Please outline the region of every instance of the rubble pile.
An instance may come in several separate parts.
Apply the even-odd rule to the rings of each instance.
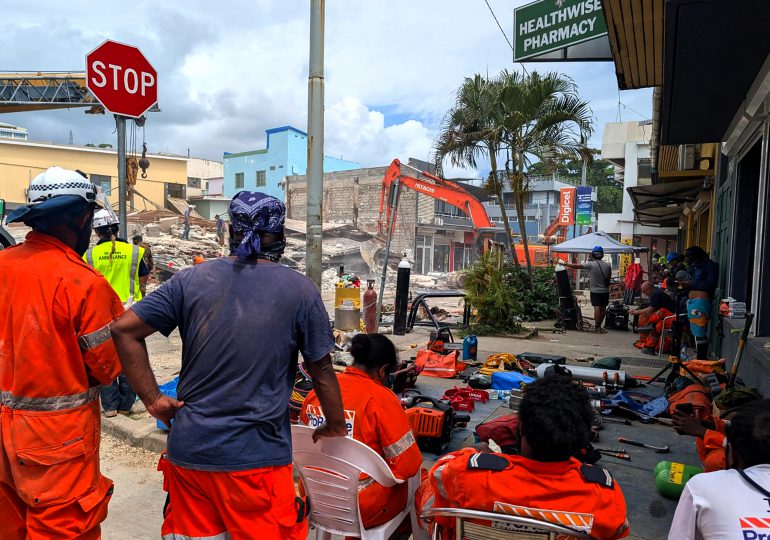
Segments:
[[[154,262],[156,269],[168,270],[172,272],[192,266],[196,256],[201,256],[205,259],[217,258],[227,255],[227,248],[218,244],[215,233],[208,232],[205,228],[194,225],[190,229],[189,240],[181,240],[183,228],[175,223],[166,224],[161,221],[157,223],[148,223],[143,225],[131,222],[129,226],[130,237],[137,233],[143,235],[143,241],[151,248]]]

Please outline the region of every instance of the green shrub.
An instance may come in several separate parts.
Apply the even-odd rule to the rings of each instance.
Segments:
[[[538,321],[555,318],[558,306],[558,298],[554,284],[555,276],[553,267],[541,268],[533,268],[532,275],[532,286],[531,286],[525,269],[517,269],[512,265],[505,269],[510,275],[510,281],[512,285],[518,292],[518,298],[521,304],[523,321]]]
[[[521,321],[538,321],[555,318],[558,306],[558,298],[554,284],[554,268],[533,268],[531,286],[526,269],[517,269],[514,265],[503,264],[499,255],[488,253],[479,258],[466,272],[466,290],[470,304],[475,311],[469,332],[482,335],[516,333],[521,330]]]
[[[522,312],[522,307],[517,297],[517,289],[511,281],[512,275],[502,263],[501,254],[487,253],[478,259],[466,272],[466,282],[465,287],[470,304],[476,312],[472,318],[470,332],[481,335],[516,333],[521,330],[520,319]]]

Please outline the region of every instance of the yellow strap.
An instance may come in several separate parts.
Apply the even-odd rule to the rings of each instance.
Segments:
[[[680,463],[672,463],[672,465],[669,474],[669,482],[676,484],[682,484],[683,480],[684,472],[684,464]]]

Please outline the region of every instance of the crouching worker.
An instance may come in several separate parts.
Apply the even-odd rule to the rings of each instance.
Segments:
[[[585,390],[563,377],[546,377],[527,386],[519,409],[521,456],[481,452],[468,448],[449,454],[438,461],[416,494],[415,500],[419,514],[430,508],[464,508],[527,517],[568,527],[599,540],[611,540],[628,536],[629,530],[623,493],[609,472],[600,467],[584,464],[573,456],[588,445],[592,414],[589,398]],[[453,521],[438,519],[446,538],[454,538]]]
[[[630,310],[629,315],[640,315],[639,338],[634,346],[649,354],[657,353],[661,335],[664,329],[670,329],[673,321],[671,317],[676,311],[676,302],[665,291],[655,288],[652,282],[648,281],[641,285],[641,290],[644,295],[649,297],[649,305],[644,308]],[[664,352],[670,347],[670,338],[663,344]]]
[[[353,338],[350,351],[355,363],[338,376],[348,430],[348,435],[372,448],[384,458],[396,478],[405,480],[415,475],[419,470],[423,459],[401,404],[393,392],[383,385],[398,363],[395,345],[382,334],[358,334]],[[359,506],[364,527],[368,529],[383,524],[392,519],[405,508],[407,499],[407,482],[388,488],[381,486],[368,477],[362,477],[359,486]],[[304,401],[300,417],[301,423],[317,428],[326,421],[315,391],[311,391]]]

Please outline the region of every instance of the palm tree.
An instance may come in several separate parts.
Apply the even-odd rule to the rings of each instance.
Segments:
[[[545,163],[560,159],[584,159],[590,163],[592,153],[582,141],[588,140],[592,130],[592,113],[587,103],[579,98],[576,84],[569,77],[555,73],[539,74],[535,72],[526,75],[516,72],[503,71],[496,82],[500,87],[499,106],[493,109],[497,115],[494,121],[502,148],[506,153],[505,174],[513,194],[530,281],[532,272],[525,225],[524,201],[529,189],[529,168],[534,158]]]
[[[489,160],[491,170],[483,185],[488,193],[496,196],[499,203],[508,246],[517,268],[520,264],[512,243],[512,234],[503,198],[503,190],[505,186],[505,178],[498,169],[497,159],[502,147],[503,126],[497,121],[499,117],[500,96],[502,87],[497,80],[491,80],[477,73],[473,78],[467,77],[457,91],[455,104],[445,115],[440,133],[434,145],[434,160],[438,174],[441,175],[442,165],[447,157],[452,165],[476,168],[478,160],[485,158]]]

